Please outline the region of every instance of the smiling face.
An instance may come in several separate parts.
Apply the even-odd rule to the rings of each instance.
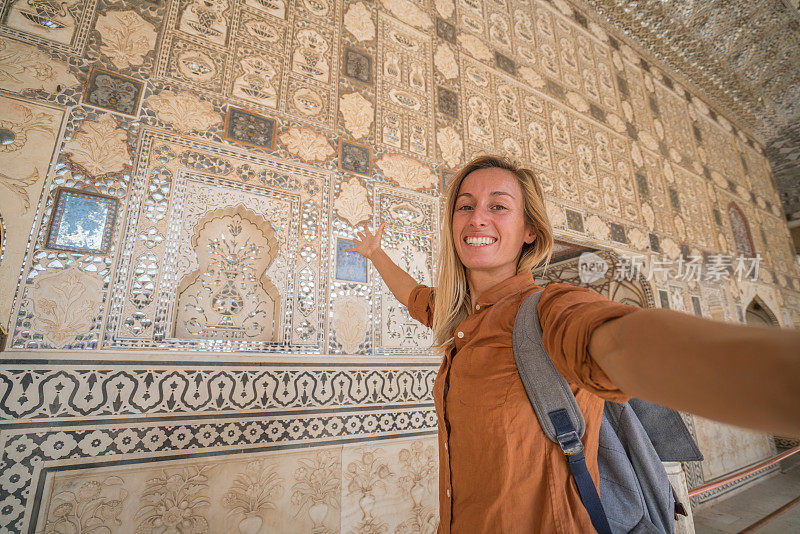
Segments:
[[[470,286],[479,281],[481,286],[491,286],[515,275],[518,260],[523,244],[535,241],[534,227],[526,222],[522,189],[514,175],[510,172],[499,168],[487,168],[473,171],[462,181],[456,198],[452,220],[452,233],[456,251],[460,260],[466,268]]]

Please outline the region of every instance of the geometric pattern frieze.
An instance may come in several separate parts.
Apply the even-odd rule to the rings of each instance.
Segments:
[[[37,365],[22,369],[7,367],[0,371],[0,428],[12,420],[39,421],[72,420],[85,417],[173,415],[188,417],[287,409],[304,409],[327,410],[347,407],[415,404],[431,402],[435,368],[415,365],[403,366],[338,367],[334,364],[324,367],[301,367],[272,364],[269,369],[248,367],[191,367],[189,362],[182,362],[180,366],[108,367],[97,361],[90,366],[62,366],[43,368]]]

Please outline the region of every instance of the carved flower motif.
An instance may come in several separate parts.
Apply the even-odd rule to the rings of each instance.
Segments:
[[[439,148],[441,156],[450,168],[455,168],[460,162],[463,151],[463,145],[461,137],[455,129],[450,126],[448,126],[437,131],[437,144]]]
[[[458,75],[458,67],[454,53],[450,47],[443,43],[438,47],[434,56],[434,63],[437,69],[446,79],[456,78]]]
[[[285,145],[288,152],[292,155],[298,157],[306,162],[321,161],[325,161],[335,154],[335,150],[331,146],[325,136],[311,129],[299,127],[293,127],[288,130],[280,134],[278,138],[281,143]]]
[[[589,109],[589,105],[587,101],[579,94],[575,92],[571,91],[566,95],[567,102],[575,109],[580,112],[587,112]]]
[[[391,155],[385,155],[375,163],[383,172],[385,177],[394,181],[403,187],[411,189],[420,189],[430,187],[436,183],[436,178],[430,169],[415,159],[403,155],[393,154]]]
[[[666,237],[660,241],[660,246],[663,251],[670,259],[674,259],[678,258],[681,254],[680,248],[675,241],[670,238]]]
[[[400,20],[412,26],[423,29],[428,29],[433,26],[433,22],[429,16],[412,2],[408,0],[383,0],[384,7]]]
[[[471,34],[463,33],[458,36],[458,40],[462,47],[476,59],[484,61],[488,61],[492,60],[494,56],[488,46],[482,41]]]
[[[435,7],[437,12],[444,18],[449,18],[454,12],[455,8],[453,0],[435,0]]]
[[[96,176],[122,171],[129,160],[127,141],[127,133],[119,127],[117,121],[109,114],[105,114],[97,120],[85,120],[82,124],[80,130],[66,146],[65,151],[70,153],[72,161],[82,166],[89,173]]]
[[[359,139],[368,134],[374,117],[374,109],[372,103],[359,93],[356,92],[343,95],[340,99],[340,111],[343,116],[346,129],[352,134],[355,139]]]
[[[545,80],[535,71],[531,67],[524,66],[519,69],[519,73],[522,78],[533,88],[542,88],[545,84]]]
[[[13,92],[20,92],[26,89],[40,89],[50,93],[55,93],[59,84],[65,87],[74,87],[80,82],[69,72],[69,68],[65,63],[55,60],[37,48],[4,38],[0,38],[0,82],[5,90]]]
[[[641,251],[648,249],[649,245],[649,238],[642,232],[637,228],[633,228],[628,232],[627,236],[632,246]]]
[[[626,132],[627,128],[623,120],[617,115],[613,113],[609,113],[606,118],[609,125],[616,131],[620,133]]]
[[[343,352],[352,354],[356,352],[360,344],[364,341],[366,332],[368,332],[368,327],[367,322],[369,307],[365,301],[354,296],[349,296],[336,300],[333,305],[334,325],[337,340],[342,346]]]
[[[121,69],[127,68],[131,65],[143,64],[144,56],[155,46],[157,34],[153,25],[145,20],[134,11],[111,11],[97,18],[96,28],[102,37],[101,52],[110,58],[114,65]]]
[[[370,12],[363,2],[358,2],[351,5],[344,17],[344,26],[359,42],[372,40],[375,36],[375,26],[372,20]]]
[[[605,223],[596,215],[593,215],[586,219],[586,224],[585,226],[588,233],[594,237],[601,240],[606,240],[610,238],[610,227]]]
[[[220,116],[215,112],[211,103],[202,101],[192,93],[186,92],[178,93],[169,89],[149,98],[148,103],[157,114],[159,119],[164,123],[171,124],[181,132],[188,133],[195,131],[205,131],[220,123]]]
[[[653,232],[655,225],[655,214],[652,207],[647,203],[642,203],[642,214],[646,225],[649,230]]]
[[[349,181],[341,183],[340,193],[334,203],[334,206],[338,215],[349,222],[354,227],[363,221],[368,220],[371,215],[371,208],[366,190],[357,178],[353,177]]]
[[[562,208],[554,203],[547,201],[546,204],[546,209],[548,217],[552,226],[557,227],[563,227],[566,223],[566,217]]]

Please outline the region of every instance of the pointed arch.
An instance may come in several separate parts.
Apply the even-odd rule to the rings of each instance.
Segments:
[[[751,233],[748,221],[741,209],[732,201],[728,207],[728,213],[732,230],[738,253],[744,256],[751,257],[755,257],[755,250]]]
[[[747,306],[745,313],[745,319],[746,323],[754,325],[762,325],[781,326],[775,314],[759,296],[755,295]]]
[[[615,280],[614,271],[617,265],[622,265],[619,256],[615,251],[598,248],[594,246],[571,242],[558,239],[554,245],[554,253],[547,271],[540,269],[534,269],[534,275],[537,282],[543,286],[552,283],[565,283],[576,286],[586,287],[595,291],[613,301],[644,308],[655,308],[655,302],[653,288],[642,272],[638,272],[637,276],[627,279]],[[599,277],[587,283],[580,277],[579,266],[582,254],[589,252],[594,253],[607,263],[608,269],[604,276]]]

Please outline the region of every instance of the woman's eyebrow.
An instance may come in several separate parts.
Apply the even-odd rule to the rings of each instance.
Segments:
[[[514,195],[508,192],[504,191],[494,191],[490,193],[490,196],[507,196],[513,198],[514,198]],[[458,199],[462,197],[472,197],[474,196],[470,193],[464,192],[466,193],[461,193],[457,196],[457,200]]]

